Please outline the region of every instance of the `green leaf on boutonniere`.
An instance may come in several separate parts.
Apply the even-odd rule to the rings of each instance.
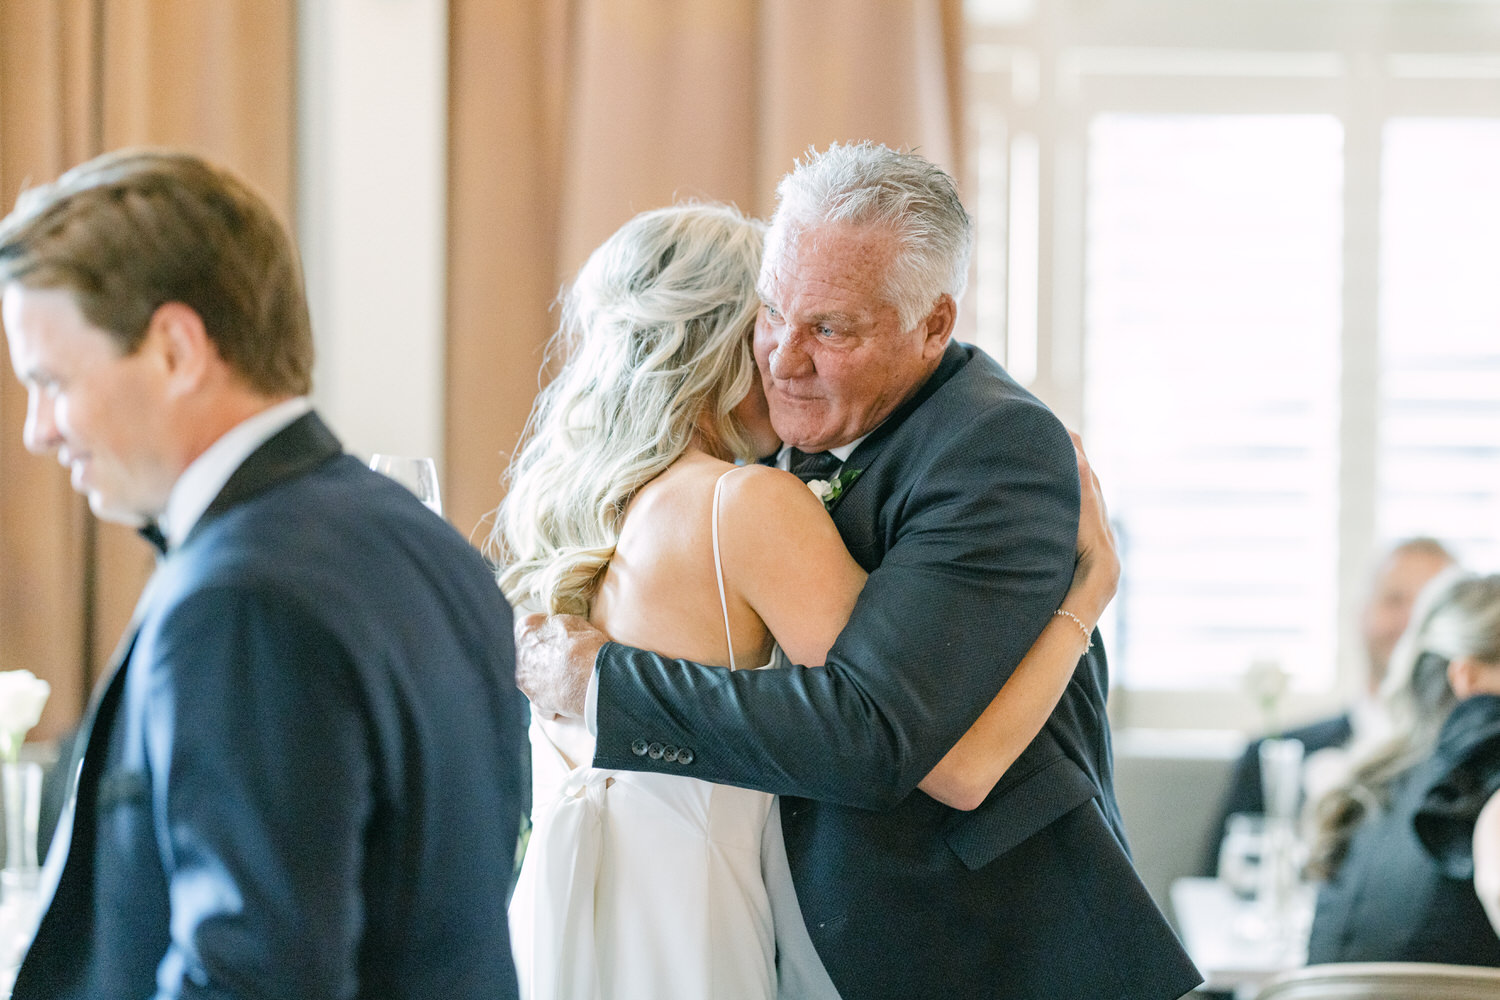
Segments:
[[[859,469],[850,469],[846,467],[841,469],[831,480],[810,480],[807,485],[814,495],[818,497],[827,509],[841,496],[845,489],[855,481],[863,470]]]

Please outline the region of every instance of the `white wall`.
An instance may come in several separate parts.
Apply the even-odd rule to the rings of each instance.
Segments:
[[[445,294],[448,9],[446,0],[315,0],[300,5],[298,227],[307,276],[318,355],[315,396],[320,409],[351,452],[440,456],[442,451]]]

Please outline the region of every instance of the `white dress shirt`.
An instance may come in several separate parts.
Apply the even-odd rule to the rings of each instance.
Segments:
[[[171,489],[164,512],[157,522],[171,549],[181,544],[233,474],[253,452],[277,433],[311,410],[311,402],[305,397],[295,397],[274,405],[248,418],[226,432],[186,468]]]

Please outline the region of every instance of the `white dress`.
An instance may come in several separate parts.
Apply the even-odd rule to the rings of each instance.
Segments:
[[[682,776],[591,768],[593,739],[579,720],[533,718],[530,730],[533,777],[532,831],[508,915],[523,1000],[772,1000],[778,996],[777,931],[782,935],[781,997],[825,996],[832,989],[812,950],[792,888],[775,800],[770,794]],[[716,569],[723,603],[723,581],[718,552],[717,512],[722,476],[714,491],[713,531]]]

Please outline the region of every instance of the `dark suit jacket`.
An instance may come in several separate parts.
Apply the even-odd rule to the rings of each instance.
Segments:
[[[844,999],[944,996],[1078,1000],[1179,997],[1201,980],[1131,867],[1114,797],[1105,704],[1107,682],[1102,649],[1084,659],[1047,726],[975,812],[957,812],[913,789],[989,703],[1059,605],[1072,577],[1079,502],[1075,459],[1066,433],[1050,412],[977,350],[953,343],[930,381],[852,453],[845,468],[861,470],[831,511],[848,548],[871,576],[825,668],[730,672],[607,644],[599,658],[597,766],[674,772],[778,793],[794,881],[815,946]],[[678,747],[679,754],[636,755],[652,743]]]
[[[14,987],[15,1000],[145,997],[486,998],[517,996],[505,913],[520,815],[523,707],[514,688],[511,613],[478,553],[403,489],[348,456],[311,413],[274,436],[244,462],[183,544],[163,559],[137,611],[138,624],[93,710],[71,815],[64,816],[43,883],[53,893]]]
[[[1249,743],[1233,768],[1215,821],[1206,832],[1204,851],[1200,865],[1200,875],[1216,876],[1220,850],[1227,828],[1229,816],[1238,813],[1263,814],[1265,809],[1261,776],[1260,753],[1263,737]],[[1319,720],[1299,728],[1285,731],[1281,736],[1302,741],[1305,754],[1347,744],[1353,736],[1351,716],[1346,713],[1335,717]]]

